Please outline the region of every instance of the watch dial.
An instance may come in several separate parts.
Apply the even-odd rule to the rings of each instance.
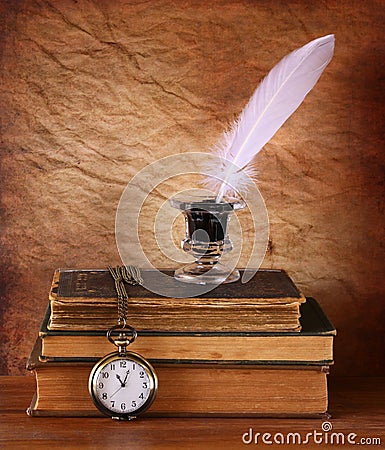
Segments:
[[[146,369],[139,363],[126,358],[118,358],[113,360],[100,369],[95,381],[96,395],[100,402],[110,411],[122,414],[130,413],[139,409],[147,400],[151,393],[152,381]]]

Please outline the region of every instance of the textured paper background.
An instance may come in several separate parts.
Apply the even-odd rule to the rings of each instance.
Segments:
[[[47,305],[47,295],[53,270],[58,267],[102,267],[120,262],[114,236],[115,211],[122,191],[131,177],[148,164],[164,156],[188,151],[207,151],[225,127],[239,113],[264,75],[285,55],[314,38],[334,32],[336,36],[335,57],[305,102],[258,156],[259,186],[265,200],[271,221],[270,248],[262,266],[286,269],[307,295],[316,296],[338,329],[335,351],[336,363],[333,374],[384,374],[384,295],[384,147],[383,142],[384,82],[384,10],[382,1],[295,1],[291,0],[227,1],[21,0],[0,1],[3,24],[1,44],[2,89],[1,94],[2,138],[1,146],[2,250],[1,260],[2,283],[1,374],[21,374]],[[176,178],[157,188],[143,215],[144,245],[153,246],[151,231],[154,214],[169,192],[193,183]],[[169,262],[155,252],[153,258],[161,268]],[[242,220],[246,234],[250,225],[246,215]]]

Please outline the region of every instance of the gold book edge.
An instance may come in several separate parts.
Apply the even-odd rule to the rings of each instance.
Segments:
[[[143,414],[143,417],[151,419],[149,418],[258,418],[297,419],[320,419],[326,420],[331,418],[330,412],[308,413],[252,413],[249,412],[245,413],[230,413],[209,412],[205,413],[187,412],[163,412],[159,411],[153,412],[149,411]],[[26,411],[27,415],[31,417],[67,417],[100,418],[104,418],[107,420],[111,420],[96,410],[82,411],[70,410],[72,411],[58,411],[46,409],[40,409],[36,406],[37,398],[35,392],[30,405]]]
[[[216,368],[220,367],[237,368],[246,368],[284,370],[314,370],[323,372],[329,375],[330,367],[334,362],[332,361],[297,361],[277,361],[223,360],[193,360],[171,359],[168,360],[150,359],[150,362],[156,367],[161,366],[165,367],[186,366],[190,366],[195,368],[199,368],[203,367],[208,369],[211,367]],[[26,369],[30,371],[49,366],[67,366],[69,365],[90,366],[100,360],[100,357],[72,357],[68,358],[43,356],[41,353],[42,346],[41,339],[38,337],[26,364]]]

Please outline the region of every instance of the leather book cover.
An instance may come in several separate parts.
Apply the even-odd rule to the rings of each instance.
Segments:
[[[254,299],[257,303],[272,300],[276,303],[304,302],[305,298],[285,271],[269,269],[260,269],[248,283],[238,282],[220,285],[209,292],[198,297],[209,299]],[[50,300],[57,300],[62,302],[71,301],[79,302],[83,299],[88,302],[94,300],[99,301],[117,298],[112,277],[107,269],[70,270],[58,269],[54,275],[50,295]],[[169,275],[167,281],[163,281],[169,298],[180,297],[181,283],[173,279],[173,271],[162,271]],[[132,298],[162,298],[161,296],[150,291],[139,285],[127,286],[128,295]],[[141,270],[142,278],[156,285],[159,272],[155,270]]]

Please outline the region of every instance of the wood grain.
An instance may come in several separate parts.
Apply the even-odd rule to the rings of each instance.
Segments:
[[[316,419],[185,419],[153,418],[124,423],[117,423],[107,418],[80,419],[76,418],[32,418],[24,414],[34,391],[34,377],[1,377],[2,394],[0,398],[0,447],[9,449],[40,448],[101,448],[122,449],[132,448],[136,450],[155,449],[216,449],[227,450],[247,447],[242,442],[242,435],[251,428],[256,432],[283,433],[296,432],[305,434],[314,430],[321,431],[322,420]],[[356,439],[380,437],[382,444],[373,448],[385,448],[385,435],[384,431],[385,415],[385,378],[342,377],[330,379],[330,394],[333,432],[352,433],[358,434]],[[258,446],[250,444],[249,448],[265,447],[261,442]],[[284,448],[299,448],[293,445],[280,445]],[[345,444],[342,448],[354,448]],[[326,448],[322,444],[316,448]]]

